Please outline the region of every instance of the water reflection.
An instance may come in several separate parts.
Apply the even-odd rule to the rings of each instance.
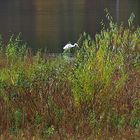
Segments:
[[[134,12],[136,16],[135,22],[140,25],[140,17],[139,19],[140,7],[139,8],[140,0],[122,0],[124,1],[117,0],[111,1],[113,0],[106,0],[108,1],[100,0],[70,0],[72,1],[66,0],[49,0],[45,1],[41,0],[5,0],[1,1],[0,8],[0,20],[1,18],[0,27],[0,31],[6,39],[9,33],[17,33],[22,32],[24,40],[27,41],[30,46],[34,48],[48,48],[48,51],[53,52],[60,52],[65,44],[70,41],[75,42],[78,38],[80,33],[85,32],[83,31],[90,33],[93,37],[96,32],[100,31],[100,23],[102,19],[106,22],[105,16],[104,9],[107,8],[116,21],[119,22],[123,20],[126,21],[131,13]]]
[[[120,8],[119,3],[120,5],[120,0],[116,0],[116,20],[118,24],[119,20],[119,12]]]

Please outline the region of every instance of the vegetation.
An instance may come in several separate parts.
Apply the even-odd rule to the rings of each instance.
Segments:
[[[115,24],[111,16],[107,13],[107,17],[110,21],[108,29],[103,23],[103,30],[98,34],[96,34],[94,40],[87,34],[82,34],[78,41],[79,47],[73,50],[74,59],[72,61],[66,60],[62,55],[51,58],[39,51],[34,55],[21,40],[19,36],[17,37],[12,36],[6,45],[3,44],[1,38],[0,49],[0,139],[4,140],[7,139],[32,139],[36,140],[47,139],[69,139],[73,140],[114,139],[139,139],[140,135],[140,28],[134,28],[133,23],[134,14],[133,13],[128,21],[128,28],[122,24],[120,25]]]

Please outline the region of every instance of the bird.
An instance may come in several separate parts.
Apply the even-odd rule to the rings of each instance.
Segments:
[[[69,43],[67,44],[62,48],[65,50],[78,46],[77,42],[76,44],[75,42],[73,46],[71,43]]]

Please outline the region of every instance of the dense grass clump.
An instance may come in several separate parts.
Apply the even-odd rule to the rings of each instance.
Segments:
[[[62,55],[51,58],[39,51],[34,55],[21,40],[19,36],[17,37],[12,36],[7,44],[3,46],[2,39],[0,45],[0,139],[37,139],[67,139],[82,140],[87,139],[91,140],[96,139],[138,139],[140,136],[140,28],[134,28],[133,23],[132,25],[133,14],[128,21],[128,27],[126,27],[122,24],[118,25],[114,23],[111,17],[107,15],[110,21],[109,28],[104,27],[100,33],[101,34],[96,34],[95,38],[93,39],[88,35],[84,33],[78,41],[79,46],[73,51],[74,59],[70,60],[66,60]]]

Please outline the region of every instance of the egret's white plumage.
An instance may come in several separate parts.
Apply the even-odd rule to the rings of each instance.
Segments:
[[[72,48],[78,46],[78,44],[76,42],[73,46],[71,43],[66,44],[63,48],[64,50]]]

